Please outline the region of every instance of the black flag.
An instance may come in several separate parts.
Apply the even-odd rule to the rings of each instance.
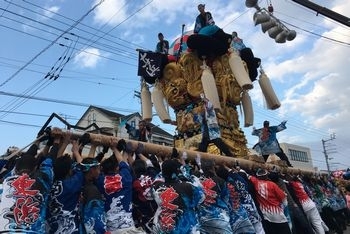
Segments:
[[[152,84],[154,83],[156,79],[160,79],[162,76],[162,72],[164,68],[168,61],[167,56],[167,55],[159,53],[149,51],[145,51],[139,50],[139,57],[138,72],[138,76],[140,76],[144,78],[146,82]]]

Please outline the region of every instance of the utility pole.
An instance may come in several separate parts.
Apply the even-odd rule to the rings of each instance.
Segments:
[[[331,134],[329,139],[324,140],[323,138],[322,140],[323,150],[323,154],[324,152],[326,162],[328,175],[330,175],[330,171],[329,160],[332,158],[329,158],[328,152],[326,148],[326,144],[325,143],[327,142],[335,139],[335,133],[334,133],[332,134]]]
[[[138,91],[134,90],[134,96],[132,97],[136,98],[135,97],[139,100],[140,104],[142,102],[141,97],[141,91]],[[141,116],[142,114],[142,103],[141,105]]]

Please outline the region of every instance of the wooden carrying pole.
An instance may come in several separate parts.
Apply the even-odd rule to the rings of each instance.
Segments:
[[[274,167],[278,168],[281,172],[291,174],[314,174],[314,171],[309,171],[292,168],[281,167],[274,164],[257,162],[241,158],[237,158],[217,155],[180,148],[176,148],[180,156],[184,152],[186,152],[188,159],[193,160],[197,157],[198,153],[201,157],[201,159],[214,160],[217,165],[221,164],[225,164],[228,166],[234,165],[238,162],[241,168],[247,170],[260,167],[270,170]],[[152,154],[157,155],[158,157],[162,156],[169,157],[172,153],[173,147],[154,144],[146,142],[141,142],[129,139],[125,139],[126,143],[130,142],[132,144],[132,148],[136,149],[138,144],[141,143],[143,144],[143,155]],[[111,138],[113,138],[118,141],[121,138],[99,134],[89,133],[91,142],[91,145],[100,146],[110,146]],[[82,136],[84,132],[80,133],[76,132],[71,132],[71,139],[77,139]],[[55,137],[55,134],[59,134],[63,135],[66,134],[65,130],[59,131],[55,131],[53,130],[51,134]]]

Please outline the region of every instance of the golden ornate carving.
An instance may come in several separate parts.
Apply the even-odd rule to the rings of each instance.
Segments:
[[[195,120],[197,115],[202,113],[203,109],[201,103],[200,94],[203,93],[203,86],[201,80],[202,71],[201,67],[203,63],[194,53],[186,53],[181,56],[178,63],[172,62],[167,64],[163,72],[163,76],[160,80],[162,89],[165,97],[170,106],[175,110],[176,116],[177,128],[180,138],[175,141],[175,146],[190,149],[197,149],[201,135],[200,133],[201,129],[200,123]],[[246,145],[246,139],[239,126],[238,114],[236,108],[241,103],[241,94],[242,90],[235,79],[228,62],[229,58],[227,54],[206,63],[211,67],[215,80],[216,86],[219,96],[220,104],[222,108],[220,112],[216,111],[218,122],[220,127],[222,139],[228,146],[235,156],[240,157],[245,157],[248,152]],[[219,154],[219,152],[215,145],[208,146],[208,152]],[[187,137],[190,132],[191,136]]]
[[[181,69],[181,68],[178,64],[174,63],[168,63],[163,72],[163,78],[159,81],[162,85],[163,92],[166,99],[170,106],[171,106],[176,109],[176,107],[187,104],[191,101],[188,97],[187,88],[187,83],[183,76]]]

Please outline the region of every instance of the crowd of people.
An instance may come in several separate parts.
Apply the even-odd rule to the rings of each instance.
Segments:
[[[97,146],[92,143],[88,133],[76,138],[70,133],[55,128],[46,130],[29,148],[26,152],[14,154],[10,152],[3,156],[1,173],[2,189],[0,208],[0,232],[41,233],[190,233],[265,233],[269,234],[292,233],[343,233],[349,222],[349,212],[344,194],[333,180],[323,177],[284,174],[276,168],[270,171],[263,168],[252,168],[244,170],[237,164],[233,165],[222,164],[217,166],[214,160],[201,159],[200,154],[193,160],[188,160],[186,152],[179,152],[175,147],[170,155],[144,155],[143,141],[135,145],[122,139],[110,138],[110,142],[98,153]],[[88,145],[87,155],[82,155]]]

